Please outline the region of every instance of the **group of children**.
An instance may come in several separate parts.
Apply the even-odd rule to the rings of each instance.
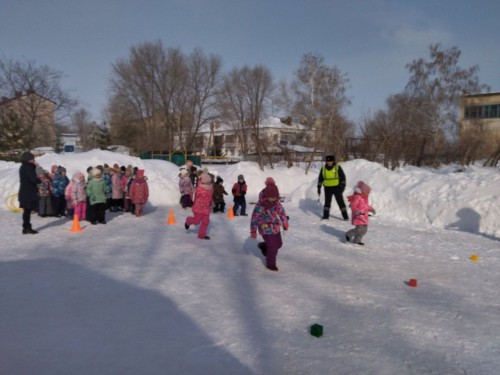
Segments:
[[[76,215],[81,220],[86,220],[95,225],[96,223],[106,224],[105,215],[107,210],[114,212],[121,211],[130,212],[139,217],[144,215],[144,207],[147,202],[149,195],[148,183],[143,170],[130,166],[126,167],[115,164],[111,167],[107,164],[87,168],[87,177],[80,171],[75,172],[70,180],[66,175],[66,169],[61,166],[53,165],[50,173],[39,166],[35,169],[39,180],[37,188],[38,194],[38,214],[43,217],[50,216],[60,217],[65,216],[72,218]]]

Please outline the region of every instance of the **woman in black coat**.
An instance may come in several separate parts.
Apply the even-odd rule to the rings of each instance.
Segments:
[[[38,179],[36,173],[36,164],[34,155],[29,152],[23,152],[21,159],[21,166],[19,171],[20,179],[20,187],[18,195],[18,199],[20,203],[20,206],[23,210],[23,234],[35,234],[39,232],[35,230],[31,227],[30,219],[32,210],[36,210],[38,206],[38,200],[37,187]]]

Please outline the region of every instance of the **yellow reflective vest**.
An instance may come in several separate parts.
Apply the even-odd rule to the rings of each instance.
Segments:
[[[339,178],[338,169],[338,164],[335,164],[333,168],[330,170],[326,169],[323,165],[322,169],[323,185],[326,187],[331,187],[338,186],[340,182]]]

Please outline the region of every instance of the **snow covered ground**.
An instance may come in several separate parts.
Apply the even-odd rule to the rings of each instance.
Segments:
[[[255,201],[266,177],[273,176],[286,199],[284,206],[290,218],[290,230],[284,234],[284,245],[278,255],[279,273],[267,271],[256,240],[249,238],[249,217],[227,218],[226,214],[212,214],[208,241],[196,239],[197,228],[184,229],[184,219],[191,213],[178,206],[177,166],[164,161],[144,160],[98,150],[72,155],[47,155],[37,159],[46,170],[53,164],[65,165],[69,175],[96,164],[131,164],[145,169],[152,195],[144,218],[121,213],[107,213],[108,224],[95,226],[82,222],[84,232],[72,233],[70,220],[32,216],[32,222],[39,235],[21,235],[21,216],[2,207],[0,215],[0,374],[251,374],[268,375],[291,374],[496,374],[500,365],[500,170],[470,166],[460,173],[455,166],[436,170],[407,167],[392,171],[362,159],[342,163],[348,179],[347,196],[360,178],[372,186],[370,201],[378,213],[372,217],[364,247],[345,243],[344,232],[352,226],[341,220],[336,205],[331,220],[320,221],[321,210],[315,188],[319,165],[307,175],[301,167],[259,170],[255,164],[244,162],[228,166],[208,167],[223,178],[228,192],[239,173],[244,175],[249,185],[248,201]],[[0,197],[3,201],[18,189],[18,163],[0,162]],[[309,327],[316,322],[325,328],[321,338],[310,336]],[[177,224],[165,224],[172,208]],[[410,278],[418,280],[416,289],[406,285]]]

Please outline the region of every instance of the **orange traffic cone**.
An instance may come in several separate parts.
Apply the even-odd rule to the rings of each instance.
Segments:
[[[234,217],[233,206],[230,206],[228,210],[228,213],[227,218],[229,219],[233,219]]]
[[[73,224],[72,229],[71,227],[70,232],[83,232],[84,230],[80,227],[80,223],[79,220],[78,215],[74,215]]]
[[[170,209],[169,218],[168,216],[167,224],[176,224],[175,218],[174,216],[173,209]]]

